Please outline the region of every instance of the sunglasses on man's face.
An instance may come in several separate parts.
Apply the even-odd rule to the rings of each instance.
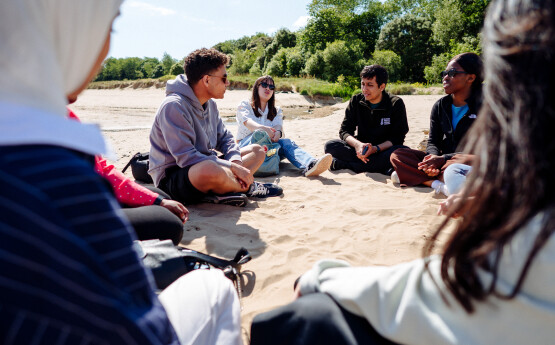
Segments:
[[[227,83],[227,79],[228,77],[226,73],[224,76],[220,76],[207,74],[208,76],[220,78],[223,82],[225,84]]]
[[[263,82],[259,85],[262,86],[264,88],[270,88],[268,89],[273,90],[275,89],[275,85],[273,84],[268,84],[267,82]]]
[[[458,71],[454,68],[447,71],[443,71],[442,70],[441,75],[442,80],[446,75],[452,78],[456,75],[459,74],[468,74],[468,72],[462,71]]]

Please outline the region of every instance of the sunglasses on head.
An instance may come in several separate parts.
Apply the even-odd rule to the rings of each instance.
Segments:
[[[270,88],[268,89],[273,90],[275,89],[275,85],[273,84],[268,84],[267,82],[263,82],[259,85],[262,86],[264,88]]]
[[[442,70],[441,75],[442,80],[446,75],[452,78],[457,74],[468,74],[468,72],[462,71],[458,71],[454,68],[447,71],[443,71]]]

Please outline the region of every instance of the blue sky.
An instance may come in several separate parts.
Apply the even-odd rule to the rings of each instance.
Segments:
[[[114,31],[109,56],[118,58],[127,57],[161,57],[166,52],[176,59],[180,59],[197,48],[210,47],[219,42],[261,32],[272,34],[280,28],[284,27],[294,31],[305,25],[308,19],[307,6],[311,0],[203,0],[125,0],[121,8],[121,13],[114,23]]]

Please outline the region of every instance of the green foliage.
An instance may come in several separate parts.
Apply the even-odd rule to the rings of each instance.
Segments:
[[[373,53],[372,57],[369,61],[369,64],[377,64],[383,66],[387,70],[389,78],[389,82],[395,82],[400,80],[402,65],[402,61],[400,57],[394,52],[390,50],[378,50]]]
[[[171,68],[177,61],[168,54],[169,53],[164,52],[161,62],[161,64],[163,67],[163,75],[169,74]]]
[[[294,76],[298,76],[300,75],[304,65],[304,60],[302,56],[298,50],[294,49],[290,49],[287,53],[286,58],[286,73],[289,75]]]
[[[444,0],[441,7],[438,10],[436,14],[436,19],[432,26],[433,38],[440,48],[448,50],[451,40],[455,39],[456,40],[460,39],[463,33],[463,14],[460,10],[458,4],[458,0]]]
[[[397,95],[410,95],[415,93],[415,89],[411,84],[403,83],[394,83],[386,85],[388,86],[386,91],[392,94]]]
[[[152,73],[151,78],[159,78],[163,76],[164,74],[164,68],[162,64],[158,64],[155,68]]]
[[[325,65],[322,52],[318,51],[311,55],[308,59],[305,65],[304,74],[314,77],[320,78],[323,76]]]
[[[342,35],[343,18],[336,10],[327,8],[320,11],[317,16],[312,17],[308,22],[305,28],[300,35],[300,39],[304,48],[308,51],[312,53],[319,50],[324,50],[327,44],[340,39]]]
[[[443,69],[447,58],[464,51],[481,52],[479,32],[482,27],[485,9],[491,0],[311,0],[308,7],[311,18],[304,28],[294,33],[283,27],[272,36],[262,33],[218,43],[213,47],[230,56],[229,75],[259,76],[267,72],[277,76],[309,75],[328,80],[335,86],[347,89],[355,85],[358,90],[358,75],[364,64],[379,63],[387,68],[392,82],[400,80],[413,82],[436,81],[437,72]],[[166,53],[162,59],[150,58],[106,59],[96,80],[117,80],[156,77],[171,73],[178,74],[179,70],[172,68],[178,62]],[[327,93],[332,86],[326,86]],[[340,82],[334,83],[341,75]]]
[[[424,72],[425,78],[428,84],[436,83],[441,81],[440,73],[445,69],[450,59],[459,54],[466,52],[473,52],[481,56],[481,52],[480,35],[478,38],[472,37],[465,37],[460,41],[451,40],[450,45],[450,51],[448,52],[439,54],[434,56],[430,65],[425,67]]]
[[[263,55],[265,63],[269,63],[272,60],[275,54],[282,48],[287,48],[296,46],[297,40],[296,35],[285,28],[280,28],[276,33],[271,43],[265,47]],[[262,63],[261,62],[261,67],[264,67]]]
[[[175,63],[170,69],[169,75],[177,75],[182,74],[184,73],[184,69],[182,64],[180,63]]]
[[[260,76],[264,73],[263,72],[260,65],[258,58],[253,64],[249,70],[249,74],[251,75]]]
[[[343,41],[335,41],[327,46],[322,55],[324,62],[324,68],[323,79],[330,81],[335,81],[339,75],[357,75],[360,71],[360,66],[358,62],[362,59],[362,52],[356,49],[357,45],[356,43],[349,46]]]
[[[402,17],[393,19],[382,28],[376,47],[377,50],[391,50],[401,57],[402,61],[401,79],[411,81],[423,81],[424,77],[423,73],[424,67],[430,63],[432,58],[436,52],[437,48],[430,39],[432,35],[432,23],[427,19],[423,17],[418,17],[411,14],[407,14]]]
[[[280,77],[285,75],[287,71],[287,48],[281,48],[273,57],[268,64],[266,70],[266,74],[273,76],[278,76]]]

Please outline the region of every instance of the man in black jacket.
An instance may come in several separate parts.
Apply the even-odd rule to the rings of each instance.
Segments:
[[[405,136],[409,129],[407,121],[405,106],[401,99],[384,91],[388,80],[388,74],[384,67],[377,65],[364,66],[360,74],[361,80],[361,93],[352,97],[347,108],[339,133],[340,139],[330,140],[325,145],[325,152],[330,154],[334,157],[330,170],[349,169],[357,173],[366,172],[377,172],[389,175],[392,171],[390,160],[391,153],[397,149],[403,147]]]

